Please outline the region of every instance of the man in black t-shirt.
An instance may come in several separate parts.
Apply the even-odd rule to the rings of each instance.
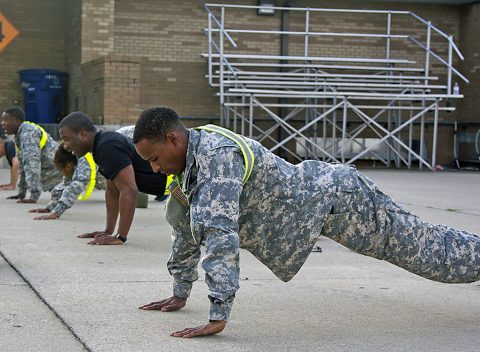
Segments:
[[[91,152],[95,161],[99,167],[99,171],[107,180],[107,186],[105,195],[106,205],[106,225],[105,230],[88,233],[80,235],[81,238],[94,238],[89,244],[107,245],[112,244],[121,244],[125,242],[132,223],[135,210],[135,199],[138,191],[155,195],[165,194],[166,175],[153,172],[149,162],[142,159],[137,153],[133,144],[130,139],[116,132],[107,132],[97,131],[90,118],[82,112],[75,112],[70,114],[61,121],[59,127],[59,133],[65,147],[79,157]],[[119,222],[117,232],[114,236],[118,216]]]
[[[18,179],[18,160],[16,156],[15,143],[12,141],[6,141],[2,138],[0,138],[0,158],[5,156],[10,166],[10,183],[6,184],[0,184],[0,190],[15,190]]]

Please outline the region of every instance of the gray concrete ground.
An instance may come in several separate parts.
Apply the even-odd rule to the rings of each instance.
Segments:
[[[313,253],[298,275],[290,283],[282,283],[248,252],[241,252],[241,288],[237,295],[231,320],[221,335],[192,340],[169,337],[170,332],[206,322],[208,310],[207,288],[202,279],[196,283],[186,308],[176,313],[147,312],[136,309],[139,305],[170,296],[171,282],[165,265],[170,249],[170,232],[163,215],[163,204],[150,201],[148,209],[138,209],[127,245],[112,247],[91,247],[75,235],[104,228],[103,194],[97,191],[88,202],[79,202],[59,220],[38,222],[26,210],[46,205],[50,194],[43,194],[38,205],[22,205],[3,199],[14,191],[0,192],[0,253],[23,276],[21,277],[0,257],[0,351],[75,351],[84,349],[94,351],[392,351],[480,351],[480,283],[454,285],[440,284],[417,277],[387,263],[356,254],[327,239],[319,241],[324,253]],[[433,222],[443,223],[480,233],[480,174],[449,172],[368,171],[367,174],[388,193],[419,215]],[[0,183],[7,181],[8,173],[4,169],[0,171]]]

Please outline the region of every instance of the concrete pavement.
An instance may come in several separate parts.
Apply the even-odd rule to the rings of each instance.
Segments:
[[[165,264],[170,252],[170,231],[163,215],[163,203],[150,201],[148,209],[137,209],[135,221],[126,246],[92,247],[75,235],[104,228],[104,212],[103,193],[96,191],[88,202],[79,202],[58,220],[35,222],[26,210],[47,205],[49,194],[43,194],[37,205],[18,204],[4,199],[14,191],[2,191],[0,195],[0,251],[22,278],[0,257],[0,351],[267,351],[480,351],[480,283],[456,285],[441,284],[422,279],[384,262],[356,254],[327,239],[319,241],[324,253],[313,253],[298,275],[290,283],[283,283],[248,252],[241,252],[241,288],[237,295],[231,320],[221,335],[192,340],[169,337],[170,332],[205,323],[208,312],[207,288],[202,276],[195,285],[187,307],[176,313],[147,312],[137,309],[139,305],[170,296],[171,280]],[[385,171],[367,170],[367,174],[385,191],[417,214],[430,221],[447,224],[480,233],[480,173]],[[0,168],[0,183],[8,181],[8,171]]]

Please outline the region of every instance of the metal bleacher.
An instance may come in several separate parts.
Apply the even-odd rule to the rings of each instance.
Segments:
[[[419,168],[435,169],[439,113],[454,110],[450,100],[462,98],[455,82],[459,80],[468,81],[454,66],[454,61],[464,59],[451,37],[412,12],[282,7],[270,7],[278,13],[289,14],[288,28],[275,29],[265,24],[263,16],[250,16],[261,7],[255,6],[216,4],[205,4],[209,24],[205,30],[208,39],[208,52],[201,55],[208,61],[208,81],[210,86],[216,89],[220,100],[222,125],[244,135],[254,138],[280,154],[295,161],[307,159],[353,163],[360,159],[376,159],[388,166],[411,166],[417,161]],[[365,19],[374,16],[384,19],[385,29],[383,33],[375,32],[367,26],[346,32],[339,25],[339,31],[322,31],[323,19],[333,13],[351,18]],[[407,22],[425,31],[420,37],[414,37],[418,32],[399,25]],[[250,48],[253,42],[265,42],[265,48]],[[426,120],[431,121],[434,130],[426,133]],[[286,39],[291,45],[290,49],[281,46]],[[241,21],[236,18],[246,18],[249,13],[249,21]]]

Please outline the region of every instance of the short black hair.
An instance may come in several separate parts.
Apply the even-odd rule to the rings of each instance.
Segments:
[[[77,111],[78,112],[73,112],[68,115],[62,119],[59,125],[59,129],[65,127],[69,128],[71,130],[76,133],[80,132],[82,130],[89,132],[95,132],[96,128],[93,123],[90,117],[84,113]]]
[[[25,119],[25,112],[21,108],[17,106],[12,106],[3,112],[21,121],[24,121]]]
[[[168,107],[158,106],[154,106],[146,109],[142,111],[135,125],[133,137],[133,143],[136,144],[143,139],[163,141],[167,132],[171,131],[184,126],[180,121],[178,114],[172,109]]]
[[[64,148],[63,144],[64,143],[60,144],[55,153],[54,158],[54,163],[63,167],[64,169],[68,164],[69,163],[73,163],[75,166],[77,163],[77,157],[70,152]]]

